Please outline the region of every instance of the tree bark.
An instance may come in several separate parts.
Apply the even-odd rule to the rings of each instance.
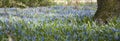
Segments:
[[[107,23],[108,20],[114,17],[118,17],[120,14],[120,0],[97,0],[97,3],[98,7],[96,12],[94,16],[94,20],[96,20],[98,22],[103,23]]]

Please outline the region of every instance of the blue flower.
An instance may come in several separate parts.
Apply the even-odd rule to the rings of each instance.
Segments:
[[[43,35],[41,39],[43,41],[45,40]]]
[[[32,40],[35,41],[36,41],[36,36],[33,36]]]
[[[59,36],[58,35],[54,35],[55,39],[58,40],[59,38]]]

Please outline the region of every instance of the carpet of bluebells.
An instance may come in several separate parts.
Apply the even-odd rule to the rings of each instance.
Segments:
[[[18,8],[0,8],[0,41],[6,41],[10,40],[8,38],[9,36],[13,37],[11,38],[17,41],[119,41],[120,39],[120,21],[119,21],[120,19],[114,19],[110,21],[109,20],[109,24],[104,24],[102,25],[97,23],[92,20],[92,16],[93,16],[96,10],[96,6],[81,6],[76,9],[75,10],[74,6],[51,6],[49,7],[45,7],[29,8],[22,9]],[[8,15],[5,15],[5,13],[8,13]],[[4,11],[6,10],[7,12]]]

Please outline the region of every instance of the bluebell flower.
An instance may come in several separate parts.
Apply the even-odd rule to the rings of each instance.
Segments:
[[[87,28],[87,24],[82,25],[84,26],[83,29],[85,32]]]
[[[115,28],[111,28],[112,31],[114,32],[118,32],[119,30]]]
[[[4,32],[0,32],[0,35],[4,34],[2,33]]]
[[[26,37],[29,41],[31,38],[30,36],[26,36]]]
[[[81,40],[79,36],[78,39],[78,41],[80,41]]]
[[[115,36],[115,39],[118,40],[120,39],[120,37],[119,36]]]
[[[55,40],[58,40],[59,39],[59,35],[54,35]]]
[[[36,36],[33,36],[32,39],[34,41],[36,41]]]
[[[41,38],[42,41],[44,41],[45,40],[43,35]]]

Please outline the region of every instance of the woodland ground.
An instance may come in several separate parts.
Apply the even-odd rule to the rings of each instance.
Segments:
[[[88,6],[89,5],[86,5],[78,7],[78,9],[74,9],[74,7],[72,6],[55,6],[45,7],[29,8],[22,9],[18,8],[6,8],[6,13],[10,13],[7,15],[5,14],[4,9],[5,8],[0,8],[0,38],[1,41],[7,41],[8,39],[8,33],[9,31],[9,35],[14,39],[18,41],[116,41],[120,40],[120,21],[119,21],[120,19],[116,20],[114,19],[109,22],[109,24],[107,24],[101,25],[94,22],[91,17],[93,16],[96,10],[96,5]]]

